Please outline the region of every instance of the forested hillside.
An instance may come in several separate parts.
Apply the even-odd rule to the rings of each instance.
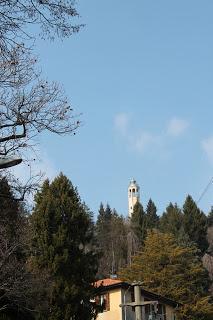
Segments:
[[[77,190],[65,175],[61,174],[50,183],[47,179],[35,195],[35,205],[32,211],[27,210],[23,202],[17,201],[6,178],[0,179],[0,311],[4,319],[43,319],[56,320],[78,318],[89,320],[95,319],[97,307],[93,300],[95,294],[94,281],[115,274],[127,281],[141,280],[145,288],[178,301],[184,305],[179,310],[179,320],[208,320],[212,319],[213,312],[212,308],[211,287],[213,265],[212,210],[207,216],[200,210],[191,196],[187,196],[182,208],[175,204],[170,203],[163,214],[158,213],[155,203],[150,199],[144,209],[141,203],[136,203],[131,219],[122,216],[108,204],[105,206],[101,203],[96,222],[87,206],[82,202]]]
[[[196,203],[189,194],[181,208],[177,204],[170,203],[162,214],[157,212],[156,204],[150,199],[144,210],[143,205],[138,201],[134,207],[134,210],[131,218],[125,218],[117,213],[115,209],[112,210],[108,204],[104,207],[101,202],[96,224],[96,234],[98,247],[102,254],[98,274],[99,277],[107,277],[111,274],[117,273],[119,276],[128,281],[141,280],[146,289],[157,292],[185,304],[179,312],[180,319],[212,319],[213,313],[211,298],[212,291],[213,269],[213,214],[212,209],[207,215],[199,209]]]
[[[126,218],[122,215],[119,215],[115,209],[111,209],[109,203],[105,206],[101,203],[96,223],[96,233],[98,246],[102,253],[101,263],[99,266],[99,276],[105,276],[117,272],[122,267],[130,265],[132,257],[142,248],[147,235],[148,231],[154,229],[158,230],[164,233],[172,234],[179,243],[184,246],[194,245],[198,248],[198,253],[201,258],[205,255],[210,261],[213,254],[213,229],[212,210],[207,215],[199,209],[192,197],[188,194],[182,207],[180,207],[176,204],[169,203],[167,207],[163,213],[158,213],[155,203],[150,199],[144,210],[143,206],[139,201],[134,207],[134,211],[131,218]]]

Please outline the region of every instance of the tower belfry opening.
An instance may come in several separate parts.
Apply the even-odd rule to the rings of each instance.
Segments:
[[[134,205],[140,200],[140,188],[135,179],[131,179],[128,189],[128,215],[130,219],[131,217],[134,209]]]

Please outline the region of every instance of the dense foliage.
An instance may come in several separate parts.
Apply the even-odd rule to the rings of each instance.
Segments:
[[[149,231],[142,250],[136,255],[134,257],[130,266],[122,270],[120,274],[122,278],[130,282],[137,281],[141,281],[144,288],[151,291],[172,299],[184,305],[179,308],[179,319],[183,320],[186,319],[194,320],[201,319],[212,319],[213,313],[213,307],[208,296],[208,276],[207,272],[204,268],[200,259],[197,248],[193,246],[182,246],[178,244],[174,236],[170,234],[162,233],[158,231]],[[202,310],[200,308],[202,304]]]
[[[134,207],[132,216],[130,222],[131,229],[138,239],[140,244],[143,244],[144,240],[146,236],[146,219],[144,210],[142,205],[138,202],[137,202]]]
[[[212,316],[212,306],[209,299],[208,292],[211,282],[203,266],[204,264],[212,280],[212,226],[211,222],[212,210],[207,218],[198,208],[192,198],[188,195],[182,209],[175,204],[170,203],[161,217],[157,215],[156,207],[153,201],[149,200],[145,211],[140,203],[136,204],[131,219],[126,219],[109,206],[101,204],[95,226],[93,222],[91,213],[81,200],[77,191],[73,184],[61,173],[51,184],[47,179],[35,198],[35,206],[30,219],[23,205],[15,200],[9,184],[5,178],[0,180],[0,316],[8,320],[17,319],[37,319],[41,320],[74,319],[95,319],[97,309],[92,301],[95,294],[93,283],[96,278],[109,277],[110,274],[119,273],[128,281],[141,280],[144,288],[176,300],[180,303],[179,316],[180,320],[210,320]],[[206,242],[207,225],[209,248]],[[98,264],[98,256],[102,257]]]
[[[146,223],[147,229],[150,229],[157,228],[159,223],[159,216],[157,214],[157,209],[155,203],[154,203],[151,198],[148,202],[146,209]]]
[[[196,244],[203,254],[205,252],[208,247],[208,243],[206,238],[207,230],[207,218],[203,212],[198,208],[195,202],[192,198],[192,197],[188,195],[185,201],[183,208],[183,224],[184,230],[189,237],[190,240]]]
[[[107,204],[105,209],[102,203],[101,203],[97,219],[96,226],[96,230],[97,244],[100,254],[100,259],[99,263],[98,276],[103,278],[115,273],[122,267],[127,263],[126,228],[125,221],[123,217],[119,215],[116,211],[111,209],[109,205]]]
[[[33,212],[31,221],[33,230],[31,264],[33,268],[42,271],[46,270],[51,278],[49,294],[49,306],[46,319],[57,320],[79,319],[86,320],[93,319],[96,311],[91,300],[94,294],[93,284],[97,270],[97,257],[93,243],[93,226],[91,213],[88,209],[81,201],[77,191],[62,173],[51,183],[45,181],[41,190],[35,197],[35,208]]]

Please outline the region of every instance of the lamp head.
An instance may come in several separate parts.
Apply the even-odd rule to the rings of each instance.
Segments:
[[[22,160],[20,157],[14,156],[11,156],[7,157],[0,157],[0,169],[2,169],[18,165],[19,164],[23,161]]]

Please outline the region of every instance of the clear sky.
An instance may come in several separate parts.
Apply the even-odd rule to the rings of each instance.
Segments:
[[[191,194],[196,201],[213,175],[213,0],[181,0],[176,1],[166,0],[110,0],[106,1],[94,0],[79,0],[78,7],[82,22],[87,24],[79,33],[62,42],[58,40],[52,43],[39,40],[36,46],[44,76],[63,84],[72,105],[78,113],[82,113],[81,120],[83,124],[74,137],[61,138],[51,135],[42,138],[41,151],[43,162],[40,166],[52,177],[60,171],[66,174],[77,187],[82,198],[96,215],[101,202],[108,203],[123,215],[127,215],[127,189],[130,178],[135,177],[141,188],[141,202],[145,207],[150,196],[155,203],[160,215],[170,202],[177,202],[181,207],[187,194]],[[213,184],[198,205],[207,213],[213,203]]]

